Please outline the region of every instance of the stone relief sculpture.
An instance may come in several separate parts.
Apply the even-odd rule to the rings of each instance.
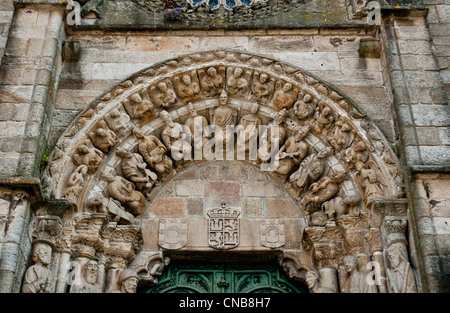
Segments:
[[[249,86],[249,82],[252,75],[252,71],[245,70],[239,67],[233,68],[228,66],[227,71],[227,89],[230,95],[235,95],[235,94],[243,96],[246,92]]]
[[[378,292],[377,288],[375,284],[368,284],[367,277],[368,273],[361,271],[361,261],[357,257],[353,256],[346,256],[344,259],[344,264],[339,269],[339,278],[341,293],[376,293]]]
[[[191,140],[192,136],[189,128],[173,121],[170,115],[167,111],[163,111],[159,114],[165,124],[165,126],[161,134],[161,138],[167,149],[174,160],[179,164],[183,164],[184,162],[192,159],[192,151]]]
[[[149,87],[149,92],[153,101],[157,106],[161,108],[166,109],[175,104],[177,100],[177,97],[171,83],[167,80],[166,80],[157,84],[157,86],[153,86]]]
[[[120,286],[120,289],[118,289],[111,292],[113,293],[136,293],[136,290],[138,285],[139,277],[136,272],[130,269],[125,269],[120,273],[118,281],[118,285]]]
[[[92,131],[88,133],[88,136],[91,140],[95,147],[99,149],[104,153],[108,153],[112,147],[116,145],[118,137],[113,131],[109,129],[105,121],[101,119]]]
[[[67,183],[67,188],[64,195],[64,198],[69,199],[75,202],[78,197],[83,189],[85,181],[85,177],[88,171],[88,166],[83,164],[79,166],[75,169],[75,170],[69,177]]]
[[[324,285],[321,280],[320,275],[316,270],[311,270],[306,273],[306,283],[311,293],[335,293],[338,292],[334,289]]]
[[[334,173],[334,176],[327,176],[323,177],[316,182],[310,185],[308,190],[308,194],[302,199],[302,202],[305,207],[305,211],[311,213],[321,210],[321,205],[335,196],[339,191],[339,185],[346,178],[346,174],[342,172]]]
[[[153,135],[149,135],[145,136],[143,132],[139,128],[134,128],[133,132],[137,139],[141,140],[138,145],[139,152],[150,167],[154,169],[158,174],[166,176],[174,172],[172,160],[166,155],[167,149],[163,144],[157,137]]]
[[[416,293],[417,291],[414,275],[407,257],[401,249],[395,245],[391,245],[386,251],[388,259],[389,259],[390,267],[387,268],[388,286],[390,293]]]
[[[236,125],[237,115],[237,110],[232,107],[229,102],[228,94],[224,89],[220,93],[219,101],[219,105],[210,111],[210,125],[220,127],[221,132],[215,132],[215,147],[217,148],[218,146],[222,147],[224,143],[231,142],[231,137],[229,136],[234,136],[234,132],[230,131],[226,131],[228,127]]]
[[[198,100],[201,98],[201,93],[200,86],[198,82],[197,74],[194,70],[190,74],[186,73],[178,76],[175,76],[174,80],[175,84],[175,88],[177,92],[179,97],[186,103]],[[195,77],[195,80],[192,78]]]
[[[241,148],[243,147],[245,152],[249,152],[251,155],[251,159],[256,159],[256,152],[257,146],[256,146],[259,133],[259,128],[262,123],[257,114],[259,107],[258,103],[252,103],[249,113],[241,117],[239,124],[243,128],[240,128],[237,137],[237,146]]]
[[[272,101],[272,106],[275,110],[279,111],[283,109],[290,109],[293,105],[296,99],[297,93],[292,84],[288,82],[282,84],[282,87],[279,87],[275,92]]]
[[[104,265],[101,266],[101,270],[99,272],[99,266],[98,262],[93,260],[89,260],[89,261],[85,263],[82,269],[81,278],[80,284],[73,284],[70,289],[70,293],[102,293],[104,286]]]
[[[265,131],[261,136],[260,134],[260,140],[258,152],[258,158],[263,162],[267,162],[270,158],[272,153],[276,153],[276,151],[272,151],[272,147],[274,144],[279,146],[280,148],[284,143],[286,135],[286,129],[283,125],[287,117],[287,109],[282,109],[284,110],[279,111],[273,120],[268,126]]]
[[[105,120],[110,129],[114,131],[117,135],[123,137],[130,131],[131,131],[132,126],[130,123],[130,116],[124,112],[122,112],[118,107],[105,115]]]
[[[253,99],[259,103],[263,104],[267,103],[270,99],[275,87],[275,83],[274,79],[269,77],[266,73],[260,73],[255,71],[254,74],[253,83],[251,87],[251,91]]]
[[[289,177],[289,181],[295,183],[299,194],[303,191],[308,189],[311,184],[317,182],[324,172],[325,168],[325,159],[332,154],[333,150],[330,148],[325,148],[317,153],[314,152],[305,157],[305,158],[300,164],[299,168]]]
[[[102,172],[102,178],[108,182],[108,186],[107,190],[110,196],[114,199],[118,201],[125,206],[128,211],[135,216],[139,216],[145,208],[147,203],[145,198],[142,193],[136,190],[134,184],[120,176],[114,176],[110,173]]]
[[[25,274],[22,289],[22,293],[50,293],[51,291],[52,274],[49,268],[49,265],[51,261],[52,253],[52,247],[45,243],[37,243],[33,248],[32,257],[34,264],[28,268]]]
[[[208,54],[199,53],[189,56],[190,63],[177,59],[160,64],[141,73],[115,88],[78,119],[59,143],[60,152],[51,160],[54,183],[47,184],[56,199],[80,196],[80,208],[65,220],[64,243],[67,259],[77,260],[78,255],[88,255],[91,261],[105,255],[108,271],[106,292],[135,292],[140,275],[125,272],[142,245],[134,232],[140,230],[139,219],[147,206],[157,184],[169,179],[175,172],[170,152],[173,142],[188,131],[192,136],[196,116],[203,129],[210,124],[226,131],[226,126],[235,126],[239,117],[239,126],[255,126],[253,134],[238,133],[238,139],[247,143],[251,135],[260,136],[257,164],[264,164],[271,152],[271,143],[278,142],[280,149],[278,153],[279,167],[270,173],[280,181],[279,175],[285,175],[285,185],[296,194],[303,214],[310,215],[304,228],[303,253],[310,253],[311,265],[319,275],[309,274],[311,292],[331,292],[328,277],[335,276],[345,254],[374,258],[386,248],[384,233],[380,232],[379,245],[374,248],[377,239],[372,230],[379,230],[381,226],[373,224],[374,209],[379,201],[389,201],[399,193],[390,187],[400,185],[395,153],[376,136],[360,130],[370,129],[350,113],[353,107],[329,87],[299,70],[266,58],[233,52],[216,51]],[[214,224],[221,216],[211,216],[212,227],[207,235],[211,249],[234,249],[239,243],[239,220],[236,214],[225,224]],[[385,268],[390,286],[389,292],[413,290],[409,272],[402,258],[396,263],[394,251],[389,266]],[[260,234],[261,247],[284,249],[283,239],[287,239],[288,231],[268,220]],[[350,270],[340,273],[342,292],[375,291],[358,280],[365,273],[357,265]],[[96,292],[102,286],[93,284],[94,266],[93,262],[82,288]],[[154,284],[164,268],[163,261],[149,268],[149,278]],[[292,271],[292,279],[305,282],[305,275],[297,266]],[[186,122],[182,125],[166,117],[170,114]],[[227,227],[233,231],[227,239],[220,232]],[[167,249],[176,250],[171,245],[174,237],[168,236]],[[36,283],[38,292],[45,291],[45,283]],[[119,279],[119,272],[132,279],[126,287],[127,278]],[[258,126],[267,126],[266,132],[258,134]],[[183,240],[177,243],[187,250],[188,242]],[[101,129],[105,131],[105,139],[95,132]],[[171,135],[173,129],[184,130],[177,133],[179,137]],[[171,92],[165,97],[163,83]],[[159,103],[150,97],[158,94]],[[199,148],[203,147],[207,141],[204,137]],[[392,158],[392,162],[387,164],[384,157]],[[185,140],[191,146],[196,146],[191,140]],[[55,290],[51,283],[46,290]],[[275,93],[275,81],[280,82]],[[89,176],[89,185],[83,182]],[[42,278],[48,273],[42,269]],[[52,264],[40,266],[48,269]],[[66,160],[75,163],[67,166]],[[163,121],[157,120],[158,112]],[[145,135],[142,129],[150,129]],[[185,69],[182,64],[190,64]],[[126,230],[132,235],[124,235]]]
[[[293,110],[296,117],[300,120],[306,120],[310,118],[314,115],[318,100],[312,97],[310,94],[306,93],[306,94],[302,96],[302,92],[300,92],[298,96],[298,100],[295,102]]]
[[[147,168],[147,164],[144,162],[143,158],[140,154],[131,152],[121,148],[117,150],[117,154],[122,158],[121,168],[125,178],[129,180],[134,183],[138,191],[142,192],[146,197],[146,198],[150,198],[150,193],[158,177],[154,172]]]
[[[191,135],[191,143],[194,150],[194,156],[203,150],[203,146],[209,141],[208,137],[204,136],[203,137],[204,131],[209,124],[209,123],[205,116],[199,115],[194,105],[190,101],[188,104],[189,114],[189,118],[185,121],[184,125],[188,127]]]
[[[86,139],[81,142],[76,148],[76,150],[73,156],[74,163],[79,166],[80,165],[86,165],[88,168],[88,173],[91,174],[95,173],[103,159],[104,155],[101,151],[93,146],[90,140],[86,138]]]
[[[278,154],[279,165],[276,172],[282,175],[288,175],[295,166],[298,166],[307,155],[309,150],[309,146],[307,144],[303,139],[308,135],[310,130],[310,126],[308,125],[300,129],[298,133],[289,137],[281,148]]]
[[[154,104],[150,101],[150,97],[147,90],[143,89],[139,91],[132,94],[122,102],[122,104],[131,118],[136,119],[141,119],[146,120],[152,117],[154,109]]]
[[[225,73],[225,66],[219,66],[218,68],[214,67],[209,67],[206,71],[203,69],[198,70],[198,74],[200,79],[200,82],[203,93],[206,97],[213,97],[219,95],[224,86],[225,78],[224,79]]]

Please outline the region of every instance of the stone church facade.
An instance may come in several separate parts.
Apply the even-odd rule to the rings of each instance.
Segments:
[[[446,0],[358,1],[354,0],[218,1],[94,0],[72,1],[40,0],[3,0],[0,5],[0,291],[4,293],[159,292],[321,292],[434,293],[450,291],[450,118],[448,101],[450,97],[450,2]]]

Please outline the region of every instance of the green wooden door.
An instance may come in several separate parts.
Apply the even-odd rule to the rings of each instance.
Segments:
[[[264,264],[209,264],[205,265],[187,264],[171,264],[161,277],[158,284],[147,292],[151,293],[292,293],[309,292],[305,285],[295,285],[287,279],[283,272],[276,265]]]

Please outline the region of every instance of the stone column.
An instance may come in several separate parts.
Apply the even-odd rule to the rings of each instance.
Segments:
[[[31,212],[29,206],[30,195],[23,191],[2,188],[0,191],[0,282],[0,293],[20,292],[21,278],[26,268],[23,266],[27,261],[29,253],[31,249],[31,239],[27,234],[28,224],[31,219]]]
[[[387,9],[383,11],[384,15],[380,32],[393,96],[393,106],[398,124],[400,158],[406,171],[404,171],[404,182],[411,209],[408,214],[408,220],[413,225],[411,238],[418,239],[411,243],[417,258],[411,262],[416,263],[421,283],[421,292],[449,292],[450,276],[444,274],[448,269],[448,253],[438,247],[440,242],[449,242],[445,239],[450,233],[450,227],[444,227],[442,235],[438,240],[436,229],[450,221],[450,215],[445,212],[439,212],[441,220],[436,220],[433,215],[433,200],[438,202],[422,183],[421,176],[427,176],[427,181],[433,185],[433,181],[445,183],[440,177],[448,176],[449,166],[450,145],[446,136],[441,134],[447,133],[450,127],[449,108],[441,73],[434,50],[430,43],[430,32],[427,23],[427,7],[422,9],[410,10],[406,13]],[[450,198],[444,195],[445,200]]]
[[[39,173],[41,157],[45,148],[56,97],[56,91],[61,64],[61,49],[64,33],[63,26],[64,6],[60,3],[56,5],[38,4],[22,4],[17,4],[4,55],[0,69],[1,102],[5,102],[0,107],[0,116],[5,117],[0,122],[0,143],[9,149],[0,152],[0,157],[3,161],[3,165],[0,171],[0,177],[37,177]]]

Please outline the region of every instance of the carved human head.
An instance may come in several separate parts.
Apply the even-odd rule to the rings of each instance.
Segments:
[[[237,67],[234,71],[233,76],[236,78],[240,77],[243,71],[242,69],[238,67],[238,69]]]
[[[267,74],[263,73],[260,75],[260,81],[261,83],[265,83],[268,79],[269,78]]]
[[[258,112],[259,108],[259,104],[255,102],[255,103],[252,104],[250,110],[250,111],[252,114],[256,114]]]
[[[283,91],[287,92],[291,90],[292,88],[292,84],[290,83],[286,83],[283,87]]]
[[[306,273],[306,282],[308,286],[309,289],[311,289],[317,284],[315,283],[319,281],[319,275],[316,270],[311,270]]]
[[[122,148],[118,148],[116,153],[118,153],[116,154],[123,158],[128,158],[132,157],[132,153],[129,151]]]
[[[331,155],[333,151],[334,150],[330,147],[327,147],[319,151],[317,156],[320,158],[325,158]]]
[[[191,81],[191,77],[187,74],[185,74],[184,76],[183,74],[182,81],[183,81],[185,85],[190,85],[192,80]]]
[[[161,82],[158,84],[158,88],[162,91],[166,91],[167,89],[167,84],[165,82]]]
[[[144,137],[144,134],[142,130],[136,127],[133,129],[133,133],[136,137],[136,138],[140,139]]]
[[[389,260],[391,267],[395,268],[399,266],[402,261],[407,261],[407,259],[403,254],[403,253],[400,248],[394,245],[388,248],[386,252],[387,252],[387,256]]]
[[[222,105],[226,105],[228,102],[228,95],[227,91],[223,89],[220,93],[219,99],[219,103]]]
[[[84,271],[84,277],[87,283],[92,284],[92,285],[96,283],[97,279],[98,269],[98,263],[92,259],[85,264],[83,269]]]
[[[350,273],[356,270],[360,270],[359,269],[361,265],[361,261],[356,257],[351,255],[344,257],[344,264],[345,270],[349,273]]]
[[[134,270],[128,269],[124,269],[119,276],[119,278],[118,282],[121,287],[121,291],[124,293],[135,293],[136,291],[137,286],[139,278],[137,274]]]
[[[287,113],[287,110],[285,109],[281,109],[283,110],[279,111],[277,115],[276,115],[274,120],[276,124],[280,124],[285,121]]]
[[[307,93],[307,94],[304,95],[303,100],[305,102],[310,102],[312,100],[312,96],[311,95]]]
[[[131,101],[141,103],[142,101],[142,99],[140,95],[138,94],[140,93],[135,93],[131,95],[130,98]]]
[[[216,69],[213,67],[209,67],[211,68],[208,68],[207,72],[210,76],[215,77],[217,73]]]
[[[38,243],[34,246],[33,251],[33,260],[34,262],[39,264],[39,263],[45,266],[49,265],[51,261],[52,251],[52,250],[51,246],[45,243]]]
[[[192,102],[189,102],[188,105],[189,112],[192,117],[193,117],[197,116],[197,112],[195,107]]]
[[[173,125],[173,123],[172,119],[170,115],[167,111],[164,110],[160,112],[160,116],[163,121],[164,121],[166,125],[171,125],[169,126]]]

